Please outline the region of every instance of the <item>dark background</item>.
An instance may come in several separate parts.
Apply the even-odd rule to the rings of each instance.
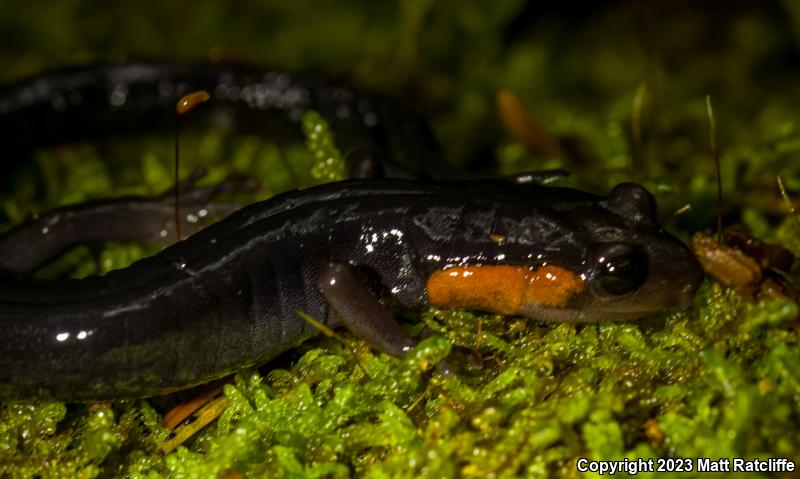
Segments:
[[[717,120],[727,214],[738,217],[757,191],[758,212],[770,208],[776,197],[775,175],[782,171],[790,190],[800,190],[796,113],[792,110],[798,96],[800,8],[795,2],[679,1],[556,2],[423,0],[393,2],[345,1],[131,1],[100,3],[81,0],[53,2],[4,2],[0,7],[0,80],[9,81],[65,65],[144,59],[242,60],[297,71],[316,71],[328,76],[344,77],[360,87],[387,92],[423,114],[431,122],[451,162],[480,171],[504,171],[564,166],[572,168],[576,185],[603,192],[609,184],[628,179],[639,180],[655,192],[666,211],[692,202],[695,211],[686,219],[694,226],[712,225],[708,217],[716,202],[705,97],[711,95]],[[497,116],[496,95],[504,87],[517,94],[546,133],[566,147],[556,155],[524,150],[502,127]]]

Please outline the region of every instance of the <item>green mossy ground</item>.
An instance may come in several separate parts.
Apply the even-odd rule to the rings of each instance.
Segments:
[[[231,404],[217,421],[167,456],[156,450],[169,433],[161,425],[161,415],[178,399],[125,400],[103,405],[9,402],[0,405],[0,476],[21,477],[349,477],[578,477],[576,458],[609,459],[663,457],[787,457],[800,464],[800,357],[798,305],[790,300],[751,303],[708,280],[688,311],[625,324],[555,325],[502,316],[430,310],[401,317],[415,331],[426,325],[436,333],[401,361],[375,353],[360,341],[325,338],[305,344],[278,364],[240,373],[223,391]],[[524,16],[530,28],[515,27],[525,7],[520,1],[408,1],[390,5],[338,2],[309,19],[307,2],[242,3],[234,9],[206,0],[179,8],[153,1],[152,10],[121,4],[95,11],[86,1],[72,0],[44,6],[0,6],[0,36],[14,36],[29,49],[0,56],[6,79],[54,65],[124,56],[197,57],[213,52],[264,60],[292,69],[312,68],[351,72],[356,83],[407,98],[431,120],[451,162],[472,165],[487,151],[497,153],[497,169],[506,172],[566,165],[576,172],[566,183],[599,192],[624,179],[640,181],[656,194],[665,224],[683,238],[712,226],[716,200],[704,97],[713,95],[721,150],[727,221],[746,223],[761,238],[778,242],[800,255],[800,226],[781,210],[774,176],[781,172],[790,191],[800,192],[799,73],[788,66],[800,46],[800,13],[791,2],[726,9],[656,2],[645,12],[623,4],[596,10],[587,18],[555,12]],[[41,153],[29,179],[20,178],[2,199],[3,224],[19,222],[27,212],[95,197],[160,193],[171,186],[171,144],[162,138],[138,138],[108,145],[64,148]],[[279,145],[254,138],[229,138],[215,132],[187,134],[182,141],[184,173],[201,164],[209,169],[208,183],[238,172],[263,180],[263,198],[291,187],[337,177],[335,141],[313,117],[306,117],[307,145]],[[515,90],[551,135],[573,138],[582,154],[547,157],[530,155],[499,128],[493,98],[500,87]],[[155,251],[147,247],[113,246],[99,250],[80,248],[47,269],[46,276],[100,274]],[[457,374],[443,379],[431,369],[445,355]],[[693,209],[677,218],[670,214],[688,202]],[[109,27],[122,19],[129,28]]]

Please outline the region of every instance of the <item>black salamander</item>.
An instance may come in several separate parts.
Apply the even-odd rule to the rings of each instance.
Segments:
[[[21,269],[3,252],[0,257],[0,329],[0,397],[46,396],[75,400],[155,395],[205,382],[249,365],[263,363],[318,332],[296,315],[299,310],[331,326],[345,325],[382,351],[399,356],[415,344],[384,308],[370,288],[376,281],[404,307],[467,308],[547,320],[576,322],[635,319],[669,308],[686,308],[703,277],[702,271],[688,248],[657,225],[654,198],[638,184],[620,184],[604,198],[576,190],[497,180],[436,181],[381,178],[349,180],[282,194],[247,207],[148,258],[105,275],[65,281],[40,281],[26,275],[52,254],[32,255]],[[91,115],[103,97],[114,103],[114,82],[86,108],[55,105],[34,107],[19,85],[15,94],[27,100],[10,109],[8,93],[0,96],[0,124],[9,125],[6,115],[25,117],[27,107],[44,117],[76,114],[89,123],[63,131],[57,125],[19,139],[18,153],[28,153],[34,146],[78,140],[82,132],[116,133],[141,123],[117,111],[112,129]],[[369,138],[369,146],[392,152],[391,144],[409,147],[402,154],[432,150],[424,133],[417,142],[410,131],[428,131],[410,119],[404,142],[402,127],[370,138],[370,128],[384,129],[385,112],[365,123],[362,116],[347,138]],[[32,230],[23,225],[0,237],[0,252],[22,240],[36,245]],[[79,89],[84,100],[109,76],[88,69]],[[225,111],[229,90],[209,87],[212,110]],[[59,91],[69,106],[71,85],[62,78],[40,91]],[[333,101],[326,106],[310,101],[304,108],[321,108],[332,120],[342,119]],[[84,214],[77,222],[87,230],[103,228]],[[162,77],[154,70],[144,83],[158,83]],[[297,97],[315,97],[302,87]],[[146,111],[153,109],[153,102],[140,101]],[[223,92],[222,107],[212,105]],[[290,109],[281,111],[291,121],[294,115]],[[348,92],[342,98],[357,98],[360,94]],[[138,91],[131,83],[126,94]]]

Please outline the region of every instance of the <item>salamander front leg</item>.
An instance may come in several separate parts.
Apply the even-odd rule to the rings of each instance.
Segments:
[[[322,269],[319,279],[318,287],[330,306],[345,326],[357,336],[367,341],[378,350],[397,357],[401,357],[417,344],[404,330],[370,290],[361,273],[352,265],[340,263],[330,263]]]

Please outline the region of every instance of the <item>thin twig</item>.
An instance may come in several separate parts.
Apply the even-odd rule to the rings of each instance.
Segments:
[[[800,228],[800,217],[798,217],[796,210],[791,200],[785,187],[781,176],[778,173],[777,178],[778,185],[781,195],[786,205],[787,209],[799,228]]]
[[[723,199],[722,195],[721,174],[720,158],[716,140],[716,124],[710,94],[706,96],[706,103],[709,122],[709,137],[712,154],[715,166],[717,189],[717,242],[722,243],[722,205]]]

